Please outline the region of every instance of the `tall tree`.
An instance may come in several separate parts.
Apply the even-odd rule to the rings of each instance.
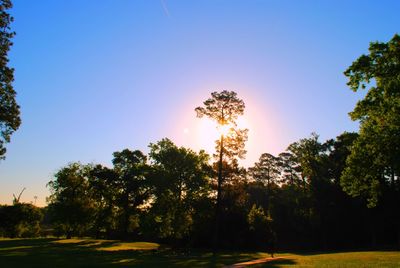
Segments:
[[[354,109],[350,114],[351,119],[360,122],[360,128],[359,135],[352,147],[351,153],[347,160],[347,166],[341,178],[341,185],[346,192],[353,196],[365,196],[368,200],[368,207],[376,207],[383,198],[392,200],[384,206],[392,208],[392,219],[396,221],[399,247],[400,247],[400,217],[398,212],[400,208],[400,104],[400,36],[396,34],[388,43],[374,42],[369,45],[369,54],[360,56],[344,73],[349,79],[347,83],[351,90],[355,91],[368,88],[368,91],[364,98],[357,103]]]
[[[258,162],[255,163],[254,166],[249,168],[249,172],[253,178],[257,181],[261,182],[262,184],[266,186],[266,194],[267,198],[266,203],[267,213],[269,212],[270,198],[271,200],[270,193],[271,185],[276,184],[280,175],[278,162],[278,158],[268,153],[263,153],[260,157]]]
[[[353,147],[345,173],[342,178],[342,185],[347,192],[353,195],[367,194],[370,206],[375,206],[382,187],[385,183],[390,183],[394,186],[399,183],[400,165],[400,69],[400,36],[396,35],[387,43],[375,42],[370,44],[368,55],[361,55],[344,73],[349,79],[348,85],[353,91],[357,91],[361,88],[365,89],[369,85],[368,91],[364,99],[360,100],[350,115],[352,120],[360,122],[360,135]],[[375,81],[375,85],[370,84]]]
[[[231,130],[237,133],[237,138],[227,139],[227,145],[234,149],[238,149],[236,155],[240,157],[244,156],[243,152],[244,148],[243,144],[247,139],[247,130],[235,131],[237,125],[236,121],[240,115],[243,115],[245,107],[244,101],[238,98],[236,92],[223,90],[225,91],[211,93],[211,98],[210,98],[203,102],[204,106],[195,108],[198,117],[206,116],[217,123],[219,128],[223,128],[229,126]],[[224,151],[229,147],[225,147],[224,139],[227,135],[222,132],[219,141],[217,145],[218,163],[217,197],[216,204],[216,215],[214,239],[214,253],[217,249],[218,245],[218,238],[221,204],[221,194],[223,179],[223,165]]]
[[[18,129],[21,123],[19,107],[15,99],[16,93],[13,87],[12,83],[14,80],[14,69],[8,66],[9,61],[8,57],[8,53],[12,44],[11,40],[14,36],[15,32],[11,31],[10,25],[14,18],[6,11],[12,7],[12,2],[9,0],[0,0],[0,160],[5,158],[6,149],[4,144],[10,142],[11,134]]]

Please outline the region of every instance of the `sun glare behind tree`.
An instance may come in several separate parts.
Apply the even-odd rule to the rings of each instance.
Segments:
[[[230,166],[229,169],[234,170],[237,165],[237,161],[236,157],[243,158],[246,151],[244,149],[244,144],[247,139],[247,129],[240,130],[235,128],[237,125],[237,120],[239,116],[243,115],[245,106],[244,101],[238,98],[236,92],[223,90],[225,91],[211,93],[211,97],[204,102],[204,107],[199,107],[195,108],[198,117],[206,116],[216,122],[218,123],[217,128],[220,133],[220,137],[218,141],[216,141],[216,154],[214,155],[218,160],[217,175],[218,173],[217,188],[216,213],[214,235],[213,252],[215,254],[219,246],[219,227],[221,219],[221,199],[222,185],[224,180],[223,165]],[[232,161],[228,164],[228,159],[224,159],[224,155]]]

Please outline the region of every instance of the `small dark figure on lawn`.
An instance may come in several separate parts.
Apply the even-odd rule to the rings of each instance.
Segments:
[[[274,231],[273,233],[272,229],[269,234],[269,238],[267,244],[267,251],[271,256],[271,258],[274,258],[275,244],[276,236]]]

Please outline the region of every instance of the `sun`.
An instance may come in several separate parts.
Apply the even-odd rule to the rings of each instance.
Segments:
[[[223,136],[227,136],[229,133],[232,127],[230,124],[226,124],[224,125],[217,125],[216,127],[218,132],[221,137],[221,135]]]
[[[274,154],[278,154],[286,148],[283,139],[289,134],[286,132],[282,132],[282,127],[279,121],[280,117],[274,110],[266,109],[266,105],[261,105],[251,97],[247,96],[246,101],[247,105],[245,113],[237,118],[236,123],[238,129],[248,129],[248,139],[245,144],[245,149],[247,153],[244,159],[239,160],[242,165],[246,167],[253,165],[258,159],[261,154],[267,152]],[[187,104],[181,111],[182,116],[177,126],[171,125],[171,138],[178,145],[193,149],[195,151],[204,150],[212,156],[216,151],[216,141],[220,139],[221,135],[221,131],[226,135],[226,129],[222,130],[217,128],[217,123],[206,117],[200,118],[196,117],[195,113],[186,112],[196,106],[197,102]]]
[[[216,141],[220,139],[221,135],[226,136],[231,132],[232,125],[228,124],[222,126],[211,120],[207,118],[203,118],[199,119],[197,117],[195,128],[191,133],[195,136],[192,137],[196,144],[196,148],[201,148],[205,150],[211,154],[215,152]],[[237,128],[241,129],[244,128],[248,128],[249,126],[248,120],[242,116],[237,119]]]

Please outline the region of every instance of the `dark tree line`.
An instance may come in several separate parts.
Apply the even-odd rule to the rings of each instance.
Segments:
[[[12,206],[1,206],[2,234],[15,237],[39,234],[38,225],[43,212],[55,235],[70,237],[75,236],[90,236],[100,238],[149,239],[180,246],[184,245],[208,247],[212,245],[215,215],[216,173],[207,154],[202,151],[197,153],[183,147],[178,147],[166,138],[151,145],[148,156],[139,151],[124,150],[113,154],[113,168],[100,165],[72,163],[60,169],[49,184],[51,194],[48,207],[40,212],[34,212],[35,207],[28,204],[16,204]],[[219,244],[225,248],[265,248],[272,243],[277,248],[317,248],[322,249],[362,247],[392,245],[396,243],[396,223],[385,198],[380,206],[373,209],[367,208],[368,199],[361,197],[351,197],[344,192],[340,184],[340,177],[346,167],[346,159],[359,135],[355,133],[344,133],[335,139],[321,143],[316,134],[291,144],[286,151],[276,156],[266,153],[261,155],[260,160],[247,170],[241,169],[227,173],[222,187]],[[33,219],[21,220],[15,218],[29,213],[28,209],[37,214]]]
[[[357,133],[344,133],[335,139],[320,142],[316,134],[291,144],[286,151],[276,156],[266,153],[261,155],[260,160],[247,170],[240,168],[225,175],[221,190],[219,246],[223,248],[266,248],[272,244],[277,248],[307,248],[322,249],[357,248],[375,246],[390,246],[396,243],[397,224],[391,210],[390,200],[382,199],[380,205],[373,209],[367,207],[368,199],[363,197],[351,197],[343,191],[340,178],[347,167],[346,160],[359,137]],[[217,185],[217,177],[209,156],[203,151],[197,152],[177,146],[167,139],[149,145],[150,151],[147,156],[141,152],[127,149],[113,154],[113,168],[100,165],[72,163],[60,169],[49,184],[51,194],[46,212],[46,220],[51,223],[55,235],[70,237],[75,236],[90,236],[98,238],[139,239],[158,241],[178,246],[192,246],[211,247],[213,241]]]

